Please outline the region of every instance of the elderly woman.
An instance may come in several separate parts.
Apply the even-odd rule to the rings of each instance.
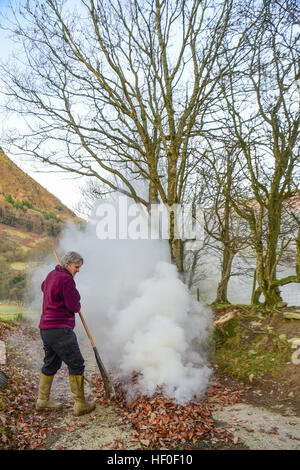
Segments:
[[[43,298],[43,307],[39,326],[45,354],[44,361],[41,371],[36,409],[40,411],[44,409],[62,409],[62,404],[49,399],[51,387],[54,375],[60,368],[64,361],[68,367],[70,388],[75,402],[74,409],[74,416],[80,416],[95,409],[95,404],[86,401],[84,395],[84,360],[80,351],[76,336],[73,330],[75,326],[75,312],[81,311],[80,296],[75,284],[74,277],[83,264],[83,259],[78,253],[70,252],[63,257],[61,265],[57,265],[54,270],[50,272],[42,284]]]

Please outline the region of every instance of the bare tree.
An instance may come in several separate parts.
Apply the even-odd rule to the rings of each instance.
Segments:
[[[148,207],[153,202],[159,201],[169,207],[182,201],[185,187],[197,163],[190,146],[196,130],[201,132],[207,111],[217,97],[215,90],[221,75],[225,74],[230,64],[222,60],[229,41],[230,28],[234,21],[234,0],[215,1],[211,0],[78,0],[75,5],[63,0],[44,0],[39,2],[28,0],[15,10],[14,38],[23,46],[23,53],[19,57],[23,67],[2,65],[2,78],[8,100],[5,109],[25,117],[26,131],[13,136],[13,146],[23,154],[31,155],[36,160],[63,170],[95,178],[112,190],[120,191]],[[182,268],[181,243],[176,238],[176,228],[171,214],[170,242],[172,255],[180,272]],[[133,182],[137,177],[147,184],[148,196],[144,197],[137,191]],[[237,35],[231,49],[232,58],[245,31]]]
[[[240,149],[235,146],[230,147],[226,142],[221,144],[219,149],[214,145],[209,145],[210,150],[204,155],[203,160],[198,168],[199,175],[205,188],[202,194],[202,203],[206,208],[204,212],[204,228],[211,241],[207,243],[220,259],[220,278],[217,289],[215,304],[229,303],[228,296],[228,284],[230,279],[233,274],[232,270],[232,266],[235,255],[251,245],[251,237],[246,222],[235,211],[231,201],[232,195],[242,183],[242,176],[238,162],[238,158]],[[241,275],[244,273],[240,270],[238,274]]]
[[[276,273],[277,267],[286,246],[282,234],[284,230],[283,223],[284,208],[297,189],[299,182],[299,127],[300,123],[299,104],[299,50],[297,46],[299,34],[290,16],[294,2],[272,2],[266,0],[260,10],[256,12],[257,18],[256,28],[251,29],[244,45],[246,53],[245,61],[231,69],[232,73],[224,77],[222,89],[227,111],[220,120],[227,131],[227,137],[237,144],[241,150],[239,164],[244,173],[245,182],[238,192],[231,195],[231,202],[236,212],[248,221],[257,257],[256,271],[258,287],[253,301],[258,301],[262,293],[268,306],[278,305],[281,301],[279,287],[289,282],[300,282],[299,272],[294,276],[278,280]],[[219,180],[226,187],[225,181]]]

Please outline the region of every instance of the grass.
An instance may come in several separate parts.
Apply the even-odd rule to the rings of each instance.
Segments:
[[[249,379],[267,377],[278,378],[291,359],[292,349],[285,336],[281,337],[277,328],[270,327],[271,316],[255,322],[254,320],[256,316],[252,316],[247,319],[245,316],[242,321],[236,319],[229,322],[225,335],[222,329],[216,328],[213,333],[213,340],[214,346],[212,352],[213,361],[226,373],[239,379]],[[257,315],[256,320],[260,320]]]
[[[20,305],[16,304],[0,303],[0,321],[12,321],[19,320],[23,317],[24,313],[24,307]]]
[[[14,262],[10,264],[11,268],[18,271],[22,271],[26,270],[27,264],[26,262]]]
[[[44,242],[45,242],[49,241],[49,237],[43,236],[45,237],[35,238],[37,239],[33,240],[32,245],[36,245],[41,244]]]
[[[20,237],[21,238],[25,239],[30,238],[30,235],[24,233],[15,229],[5,229],[7,228],[3,229],[3,231],[4,231],[11,235]]]
[[[285,341],[274,339],[266,348],[266,345],[269,341],[269,337],[267,342],[263,341],[266,337],[265,334],[261,341],[257,340],[250,343],[241,343],[239,335],[226,341],[226,345],[224,345],[217,350],[216,355],[217,362],[226,372],[239,378],[245,378],[254,377],[258,378],[267,375],[275,378],[279,376],[282,369],[290,359],[291,355],[291,349],[289,344]]]
[[[15,270],[16,271],[30,271],[34,269],[39,266],[39,262],[35,261],[22,262],[18,261],[19,262],[14,262],[10,264],[11,269]]]
[[[27,253],[29,251],[30,251],[31,248],[28,246],[26,246],[22,245],[24,246],[19,246],[19,250],[24,251],[22,252]]]

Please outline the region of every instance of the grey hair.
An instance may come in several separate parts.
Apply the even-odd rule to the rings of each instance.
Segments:
[[[61,265],[64,267],[74,264],[80,263],[82,265],[84,261],[81,255],[75,252],[69,252],[65,254],[61,261]]]

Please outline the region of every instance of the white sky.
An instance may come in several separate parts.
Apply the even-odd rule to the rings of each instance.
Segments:
[[[77,204],[82,197],[78,188],[84,184],[83,179],[74,178],[74,174],[50,172],[49,171],[41,173],[36,171],[30,164],[25,162],[22,158],[10,154],[6,151],[7,156],[23,170],[49,191],[57,197],[67,206],[72,210],[74,210]],[[0,61],[6,60],[13,49],[13,42],[9,39],[7,31],[0,30]],[[0,146],[2,146],[1,141],[9,131],[10,124],[9,121],[8,116],[0,112]],[[7,13],[8,9],[9,0],[0,0],[0,23],[3,24],[4,22],[2,15]]]

